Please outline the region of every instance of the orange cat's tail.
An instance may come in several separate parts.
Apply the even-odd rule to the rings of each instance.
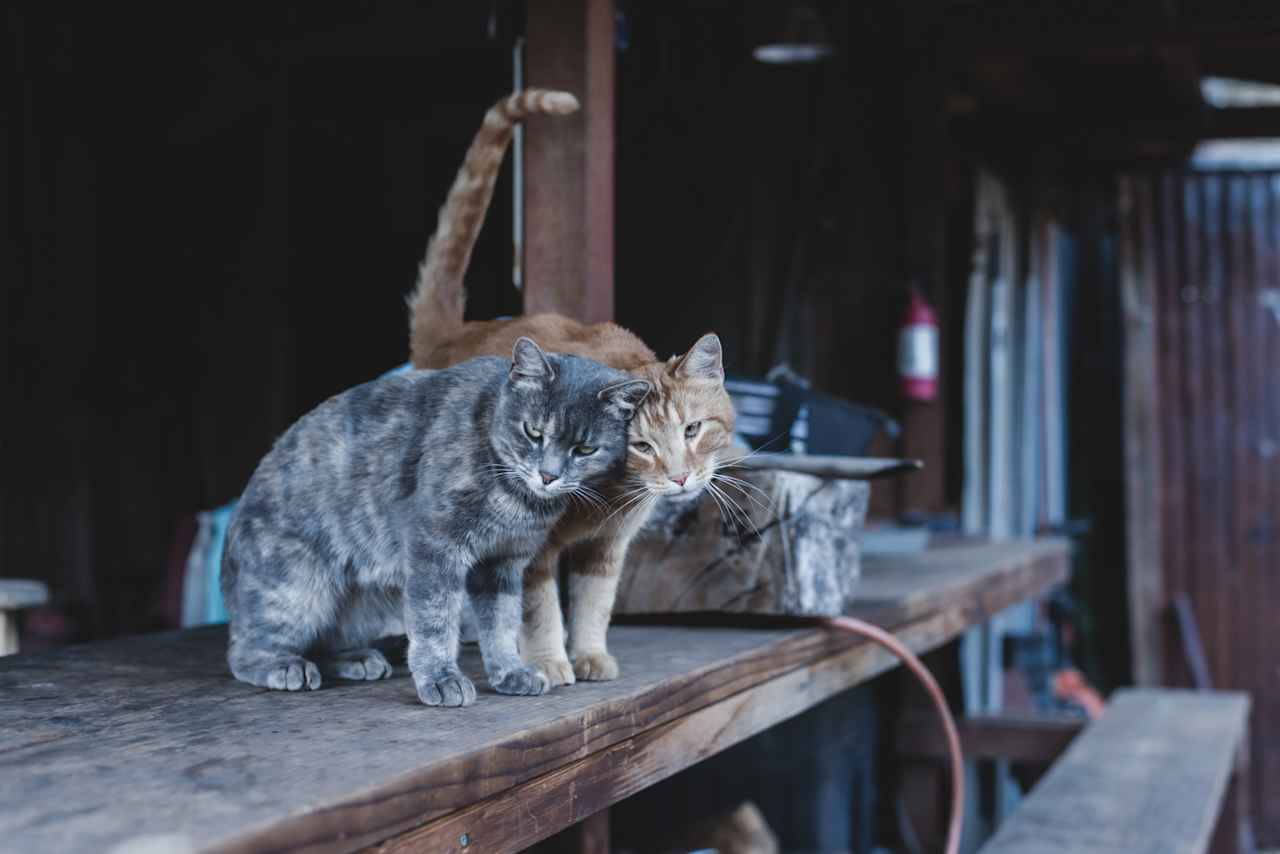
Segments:
[[[490,108],[469,149],[439,214],[436,231],[429,242],[413,293],[409,296],[411,357],[414,366],[423,367],[429,353],[447,334],[462,325],[466,294],[463,279],[476,239],[491,200],[495,183],[516,123],[532,114],[569,114],[580,108],[577,99],[570,93],[538,89],[527,89],[504,98]]]

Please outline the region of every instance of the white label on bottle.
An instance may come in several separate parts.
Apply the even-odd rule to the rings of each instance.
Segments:
[[[921,324],[906,327],[902,330],[899,340],[898,369],[901,376],[913,379],[931,380],[937,378],[938,364],[938,332],[936,326]]]

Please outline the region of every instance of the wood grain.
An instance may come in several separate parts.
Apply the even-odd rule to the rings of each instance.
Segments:
[[[749,487],[727,484],[722,492],[738,506],[708,491],[693,503],[661,502],[629,550],[614,609],[618,615],[716,611],[763,614],[839,616],[856,598],[860,569],[858,532],[864,525],[870,487],[863,481],[827,480],[788,471],[748,471],[738,475]]]
[[[1134,680],[1140,685],[1160,684],[1163,658],[1163,592],[1159,512],[1161,481],[1161,459],[1157,347],[1155,246],[1149,236],[1153,208],[1150,182],[1120,179],[1120,281],[1125,327],[1125,459],[1125,487],[1126,493],[1130,634],[1133,653]]]
[[[614,310],[614,0],[569,0],[565,2],[528,4],[526,62],[528,85],[570,91],[582,102],[582,112],[548,122],[530,121],[525,132],[525,223],[524,248],[525,313],[556,312],[587,322],[612,321]]]
[[[981,851],[985,854],[1123,854],[1189,854],[1206,851],[1235,765],[1237,750],[1245,736],[1250,703],[1247,695],[1142,689],[1116,692],[1101,718],[1076,739],[1063,756]]]
[[[808,708],[893,667],[897,661],[878,647],[858,641],[837,654],[791,672],[619,744],[555,772],[374,848],[380,854],[461,851],[455,842],[465,834],[471,842],[466,854],[515,852],[598,809],[625,798]],[[903,628],[901,636],[915,652],[931,649],[957,636],[968,626],[960,614],[948,610]]]
[[[1153,328],[1149,333],[1130,324],[1126,392],[1131,415],[1144,397],[1158,402],[1144,431],[1129,431],[1130,452],[1159,469],[1141,485],[1129,471],[1129,568],[1135,676],[1142,682],[1189,686],[1196,677],[1170,627],[1168,604],[1187,597],[1182,616],[1193,616],[1200,631],[1208,677],[1214,686],[1251,693],[1254,711],[1250,797],[1256,813],[1259,843],[1265,847],[1280,845],[1280,753],[1267,749],[1267,737],[1280,723],[1280,688],[1273,661],[1274,615],[1280,607],[1280,517],[1280,388],[1272,376],[1280,358],[1280,318],[1269,306],[1280,294],[1280,177],[1275,172],[1169,173],[1126,178],[1137,204],[1122,214],[1124,268],[1142,267],[1141,298],[1150,302]],[[1154,346],[1153,389],[1135,350],[1134,334],[1150,334]]]
[[[1069,552],[1066,540],[1048,538],[1032,542],[1019,541],[963,543],[912,554],[866,557],[852,614],[885,625],[895,625],[913,620],[941,607],[964,608],[974,623],[980,622],[1018,599],[1011,598],[1044,578],[1051,578],[1055,584],[1066,580],[1069,573]]]
[[[334,683],[307,695],[260,691],[231,679],[224,665],[225,632],[218,627],[69,648],[0,660],[0,839],[17,851],[141,850],[162,843],[165,851],[351,851],[438,820],[462,821],[463,810],[518,810],[522,796],[545,786],[547,799],[560,807],[512,822],[511,839],[542,838],[625,795],[892,665],[879,651],[812,627],[614,627],[609,646],[625,665],[617,682],[580,684],[538,698],[502,697],[487,691],[466,711],[423,708],[402,668],[395,679],[372,684]],[[983,581],[970,547],[956,551],[963,583],[949,584],[939,564],[916,580],[934,593],[910,589],[903,579],[876,579],[874,573],[897,573],[893,561],[881,561],[873,572],[872,589],[901,591],[911,603],[898,611],[879,601],[880,613],[920,613],[902,632],[918,650],[953,637],[988,614],[1048,589],[1066,576],[1061,545],[1056,562],[1044,558],[1045,545],[1010,543],[986,553],[993,559]],[[481,680],[479,660],[472,648],[463,655],[463,668]],[[624,775],[606,786],[591,775]]]

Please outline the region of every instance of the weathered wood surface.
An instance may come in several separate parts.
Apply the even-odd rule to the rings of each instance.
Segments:
[[[525,137],[524,246],[524,313],[556,312],[590,323],[614,320],[615,128],[615,20],[613,0],[569,0],[530,6],[526,22],[526,73],[528,86],[565,90],[576,94],[583,107],[579,113],[545,122],[529,121]]]
[[[1046,538],[1032,542],[960,542],[911,554],[869,556],[864,559],[863,572],[850,613],[890,626],[916,619],[941,607],[966,608],[971,622],[981,622],[1009,604],[1008,591],[1023,590],[1047,574],[1063,582],[1069,574],[1068,543],[1064,539]]]
[[[1142,689],[1116,692],[1103,716],[1084,731],[982,850],[983,854],[1171,854],[1188,854],[1207,850],[1237,757],[1237,751],[1246,736],[1250,700],[1245,694]]]
[[[803,615],[834,615],[844,613],[855,598],[860,567],[857,531],[863,527],[870,488],[865,482],[824,480],[810,475],[779,471],[740,471],[737,476],[752,487],[723,487],[738,509],[707,493],[692,503],[663,502],[630,548],[614,611],[621,614],[721,611],[740,613]]]
[[[537,698],[500,697],[484,689],[476,705],[465,710],[428,709],[419,703],[402,667],[392,680],[370,684],[332,683],[316,694],[262,692],[230,679],[223,662],[224,632],[213,628],[70,648],[0,661],[0,851],[346,851],[412,831],[414,839],[431,838],[433,852],[469,833],[467,852],[516,850],[893,665],[887,655],[859,641],[812,628],[621,627],[611,630],[610,646],[625,666],[616,682],[580,684]],[[1065,559],[1028,576],[997,560],[987,575],[987,592],[941,584],[933,597],[914,595],[912,608],[926,613],[898,631],[917,650],[932,648],[955,636],[985,614],[1044,591],[1065,577]],[[468,648],[463,667],[480,680],[479,658]],[[1007,545],[1006,553],[1039,548]]]
[[[757,452],[741,459],[732,467],[747,470],[786,471],[838,479],[872,480],[921,470],[923,466],[920,460],[879,457],[856,457],[825,455],[808,455],[785,453],[765,453]]]

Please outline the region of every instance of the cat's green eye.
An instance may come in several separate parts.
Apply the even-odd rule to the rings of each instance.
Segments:
[[[523,426],[524,431],[528,438],[534,441],[540,441],[543,435],[542,431],[532,427],[526,422]]]
[[[580,444],[573,449],[576,456],[589,456],[597,451],[597,447]]]
[[[697,436],[701,428],[701,421],[696,421],[688,424],[685,429],[685,435],[686,439],[692,439]]]
[[[641,441],[637,442],[631,443],[631,448],[639,453],[648,454],[653,450],[651,444]]]

